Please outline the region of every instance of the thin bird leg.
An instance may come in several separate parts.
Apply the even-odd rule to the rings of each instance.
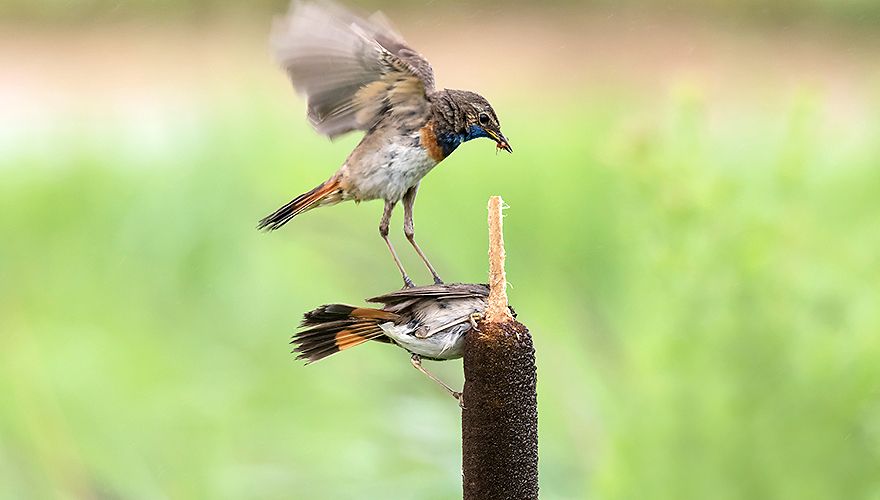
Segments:
[[[389,231],[389,227],[391,215],[395,206],[396,202],[392,202],[386,201],[382,218],[381,219],[379,228],[379,232],[386,244],[393,258],[393,259],[401,274],[403,279],[405,288],[410,288],[414,287],[414,284],[407,274],[399,259],[395,250],[388,237]]]
[[[408,190],[403,197],[404,215],[404,232],[408,240],[429,270],[433,277],[435,284],[443,284],[443,282],[415,240],[414,235],[413,208],[418,187],[418,184]]]
[[[451,387],[432,374],[423,367],[421,363],[421,357],[417,354],[412,354],[411,358],[411,362],[414,367],[432,380],[440,385],[448,391],[453,397],[461,402],[461,392],[454,391]]]

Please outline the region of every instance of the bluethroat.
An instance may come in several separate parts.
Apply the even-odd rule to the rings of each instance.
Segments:
[[[406,288],[366,300],[370,302],[383,304],[382,309],[336,304],[325,305],[305,314],[299,331],[294,335],[291,343],[296,345],[294,352],[308,364],[349,348],[372,340],[399,346],[410,353],[412,365],[460,400],[461,395],[425,369],[421,363],[421,359],[440,360],[461,358],[465,335],[475,329],[487,306],[489,287],[483,284],[450,284]]]
[[[513,152],[501,131],[498,117],[487,100],[474,92],[435,88],[433,70],[426,59],[410,47],[381,14],[377,13],[365,19],[332,3],[295,3],[288,15],[275,22],[272,43],[276,56],[289,75],[296,90],[307,99],[309,121],[318,132],[332,138],[357,130],[367,133],[334,175],[313,189],[300,195],[259,222],[259,229],[275,230],[305,211],[349,200],[360,201],[382,199],[385,203],[379,229],[407,288],[413,285],[388,238],[390,216],[397,203],[402,202],[404,209],[404,234],[431,273],[436,284],[441,284],[442,280],[414,239],[413,207],[420,181],[433,168],[464,142],[483,137],[495,140],[497,148]]]

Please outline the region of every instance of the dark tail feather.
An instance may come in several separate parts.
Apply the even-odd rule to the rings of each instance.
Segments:
[[[332,304],[322,306],[305,314],[301,324],[302,330],[294,334],[291,344],[297,344],[293,352],[298,353],[297,359],[304,359],[308,363],[314,362],[335,353],[371,340],[390,342],[379,325],[385,322],[398,319],[398,315],[383,310],[368,308],[361,308],[340,304]]]
[[[258,229],[271,231],[279,228],[296,216],[318,206],[335,204],[343,200],[342,190],[339,186],[338,180],[332,178],[311,190],[298,196],[268,216],[262,219],[258,224]]]

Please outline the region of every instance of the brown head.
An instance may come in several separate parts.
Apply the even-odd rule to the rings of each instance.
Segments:
[[[497,148],[512,152],[512,148],[501,131],[499,120],[494,110],[488,101],[477,93],[467,91],[446,89],[434,93],[429,96],[432,106],[432,112],[434,124],[434,133],[439,147],[443,150],[444,156],[448,156],[460,144],[469,140],[484,137],[494,140]]]

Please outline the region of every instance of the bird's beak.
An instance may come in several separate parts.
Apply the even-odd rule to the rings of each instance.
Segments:
[[[504,150],[508,152],[508,153],[512,153],[512,149],[504,135],[499,132],[492,131],[487,129],[486,132],[490,137],[492,139],[496,141],[496,148]]]

